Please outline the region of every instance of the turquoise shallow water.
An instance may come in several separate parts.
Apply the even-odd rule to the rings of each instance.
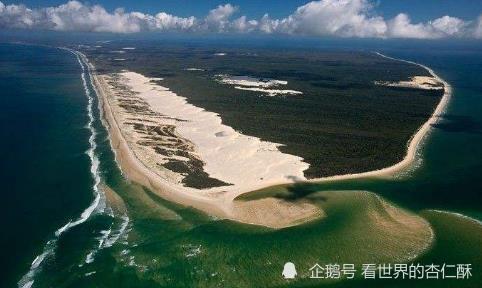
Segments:
[[[115,163],[106,132],[100,123],[98,110],[93,110],[96,147],[95,154],[100,160],[101,179],[117,192],[127,207],[129,222],[122,213],[96,212],[85,222],[56,237],[55,231],[70,221],[75,221],[94,199],[92,164],[86,152],[91,147],[89,140],[92,131],[86,128],[88,121],[88,102],[81,78],[81,67],[73,54],[63,50],[45,47],[1,44],[0,49],[0,79],[2,118],[2,142],[2,179],[6,186],[2,191],[1,223],[4,230],[0,239],[4,251],[0,287],[14,287],[29,270],[36,256],[51,248],[53,252],[35,270],[33,287],[206,287],[318,286],[324,284],[335,287],[362,286],[369,284],[362,281],[334,283],[308,282],[285,282],[279,277],[283,263],[288,260],[295,261],[301,270],[315,261],[374,261],[379,258],[357,259],[363,249],[352,250],[359,236],[349,234],[356,228],[343,224],[357,220],[357,206],[336,208],[337,216],[330,219],[276,232],[225,221],[217,221],[190,209],[171,204],[123,178]],[[480,228],[454,218],[443,218],[424,209],[438,209],[462,213],[482,220],[482,210],[480,173],[482,169],[482,56],[481,50],[425,49],[420,47],[415,51],[394,48],[382,50],[385,54],[422,63],[432,68],[455,88],[453,98],[439,126],[433,129],[423,148],[422,163],[405,177],[393,180],[365,179],[315,185],[302,185],[295,187],[304,193],[325,190],[365,190],[374,192],[407,209],[420,213],[434,226],[438,241],[430,251],[417,260],[423,262],[443,262],[464,261],[480,265]],[[477,267],[473,282],[377,282],[369,285],[384,287],[426,286],[441,287],[477,287],[482,271]]]

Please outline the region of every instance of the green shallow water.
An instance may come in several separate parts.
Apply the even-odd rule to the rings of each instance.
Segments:
[[[99,120],[95,122],[102,180],[118,194],[127,208],[129,219],[128,226],[111,247],[100,243],[107,231],[120,231],[124,222],[122,213],[111,216],[107,213],[94,214],[88,221],[71,229],[58,238],[55,256],[45,260],[35,278],[34,287],[320,287],[479,287],[481,283],[482,226],[472,220],[431,210],[435,209],[460,213],[482,220],[482,205],[479,194],[482,189],[479,177],[482,166],[482,137],[480,131],[482,104],[482,52],[455,53],[448,51],[420,51],[416,54],[410,51],[386,50],[386,54],[423,63],[432,68],[454,86],[454,96],[441,127],[432,129],[431,134],[423,148],[423,160],[415,170],[395,179],[361,179],[319,184],[301,184],[272,188],[249,197],[264,195],[292,195],[310,198],[327,212],[327,217],[297,227],[275,230],[216,219],[191,209],[172,204],[139,186],[124,179],[116,164],[105,130]],[[384,231],[366,219],[369,211],[383,213],[374,195],[380,195],[384,199],[429,222],[436,237],[430,248],[416,258],[406,261],[425,264],[447,264],[469,263],[473,265],[473,277],[468,280],[430,280],[424,281],[406,280],[400,281],[355,279],[339,281],[310,279],[308,270],[313,264],[344,263],[396,263],[403,233],[398,237]],[[53,232],[88,206],[92,196],[92,181],[89,177],[89,161],[83,153],[88,147],[88,132],[81,128],[86,123],[84,94],[77,101],[69,102],[74,112],[79,110],[79,131],[66,147],[79,147],[77,152],[83,164],[72,160],[71,165],[85,172],[61,170],[67,175],[84,176],[85,186],[76,186],[67,190],[71,199],[77,203],[76,210],[64,205],[62,201],[51,204],[61,211],[51,213],[60,215],[56,221],[35,218],[41,225],[37,236],[31,228],[38,225],[34,222],[24,225],[29,233],[22,234],[34,243],[20,245],[28,248],[16,262],[18,269],[9,271],[8,287],[20,279],[27,270],[34,257],[40,253],[45,242],[55,237]],[[63,54],[72,69],[72,89],[81,93],[80,70],[72,55]],[[297,280],[286,281],[280,276],[286,261],[295,262],[298,272]],[[47,197],[48,193],[64,194],[65,190],[46,186],[41,182],[40,198],[58,200],[57,196]],[[46,210],[47,204],[32,201],[30,206]],[[8,227],[18,227],[18,222],[10,221]],[[34,53],[47,48],[29,48]],[[86,261],[94,250],[92,261]],[[32,190],[23,188],[18,193]],[[62,174],[54,179],[67,177]],[[59,108],[61,112],[72,111]]]

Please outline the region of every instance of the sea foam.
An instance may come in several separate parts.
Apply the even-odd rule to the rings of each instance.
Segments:
[[[72,228],[87,221],[94,212],[102,212],[105,207],[105,201],[102,196],[99,187],[101,181],[100,170],[99,166],[100,162],[95,152],[97,147],[96,142],[96,137],[97,133],[94,126],[95,119],[94,112],[94,99],[88,87],[88,83],[86,79],[86,73],[90,76],[88,69],[83,64],[79,53],[70,49],[62,48],[74,54],[82,70],[81,73],[81,78],[85,93],[88,99],[88,103],[87,107],[88,117],[87,129],[90,131],[89,144],[90,148],[86,151],[91,163],[90,171],[94,181],[93,188],[94,194],[94,198],[90,205],[86,208],[76,220],[70,221],[61,227],[54,233],[55,237],[47,242],[42,253],[35,258],[31,265],[29,270],[17,283],[18,287],[23,288],[28,288],[33,285],[36,274],[41,271],[42,265],[45,260],[53,256],[57,247],[57,241],[62,234]]]

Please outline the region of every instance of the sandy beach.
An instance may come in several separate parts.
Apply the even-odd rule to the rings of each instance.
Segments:
[[[361,173],[306,180],[302,172],[309,167],[300,157],[282,153],[277,148],[279,144],[262,141],[258,138],[241,134],[230,127],[222,124],[221,118],[216,114],[187,103],[185,98],[177,95],[159,84],[163,79],[151,79],[137,73],[126,71],[119,73],[114,80],[111,75],[97,75],[93,66],[88,61],[86,57],[78,52],[89,67],[99,99],[104,119],[109,131],[111,144],[115,152],[116,160],[128,179],[142,184],[166,199],[187,206],[191,206],[213,216],[275,228],[281,228],[299,224],[323,216],[324,212],[314,205],[304,202],[289,203],[273,198],[268,198],[263,201],[247,201],[241,204],[234,200],[238,195],[270,186],[298,182],[315,182],[367,177],[387,177],[395,175],[410,166],[416,158],[419,147],[433,124],[446,107],[451,94],[451,86],[439,77],[429,68],[416,63],[405,61],[426,68],[436,81],[444,85],[445,93],[430,119],[414,134],[408,145],[407,154],[401,162],[383,169]],[[139,131],[143,133],[150,130],[143,126],[141,130],[128,128],[150,123],[175,128],[156,136],[172,138],[185,149],[180,152],[178,145],[162,155],[152,154],[153,150],[137,145],[146,135],[139,135]],[[159,166],[171,162],[202,163],[202,170],[219,184],[203,189],[197,189],[185,185],[186,172],[175,173]],[[151,110],[140,118],[135,119],[121,110],[115,94],[127,89],[116,90],[116,81],[120,81],[135,98],[124,98],[131,103],[134,99],[147,103]],[[422,85],[431,79],[413,77],[413,81]],[[229,156],[220,159],[219,153]],[[255,210],[263,213],[254,213]]]

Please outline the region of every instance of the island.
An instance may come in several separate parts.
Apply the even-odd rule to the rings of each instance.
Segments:
[[[450,86],[430,69],[422,65],[372,52],[348,51],[268,51],[252,49],[225,49],[221,51],[200,47],[195,48],[142,45],[126,48],[109,46],[83,47],[78,54],[89,67],[118,163],[127,177],[158,193],[165,199],[198,209],[216,217],[275,228],[291,226],[325,216],[324,210],[304,199],[289,201],[273,197],[248,201],[239,201],[240,196],[252,191],[280,184],[392,174],[405,168],[413,162],[417,148],[432,124],[445,107],[450,94]]]

